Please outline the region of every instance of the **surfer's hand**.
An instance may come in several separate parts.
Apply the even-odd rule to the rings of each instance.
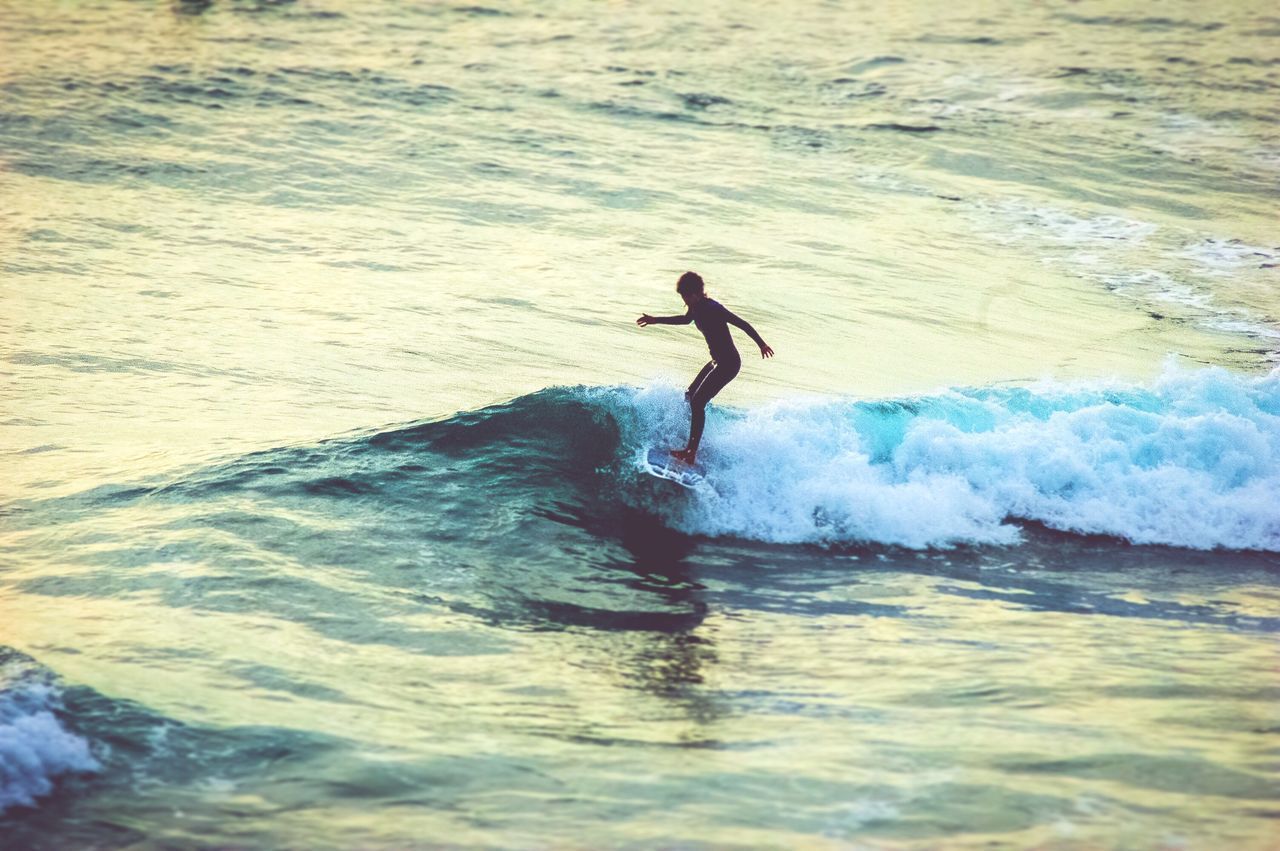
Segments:
[[[769,358],[773,356],[774,352],[770,346],[766,345],[760,345],[761,358]]]
[[[636,320],[637,323],[641,328],[654,323],[654,318],[648,314],[644,314]]]

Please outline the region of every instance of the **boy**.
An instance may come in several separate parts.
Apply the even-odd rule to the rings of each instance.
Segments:
[[[641,328],[651,324],[683,325],[693,322],[706,339],[712,360],[703,367],[685,394],[691,408],[691,422],[689,438],[685,449],[670,452],[674,458],[688,465],[694,464],[705,423],[705,408],[709,401],[737,375],[741,366],[741,359],[728,328],[729,323],[745,331],[759,347],[762,358],[772,357],[774,352],[748,323],[705,294],[703,280],[696,272],[686,272],[679,278],[676,289],[689,309],[684,315],[657,317],[644,314],[636,322]]]

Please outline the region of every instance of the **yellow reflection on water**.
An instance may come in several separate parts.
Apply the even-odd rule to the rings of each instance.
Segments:
[[[983,842],[1146,842],[1155,828],[1265,848],[1265,836],[1247,814],[1274,792],[1259,731],[1275,726],[1274,648],[1265,637],[1159,619],[1052,612],[953,592],[985,588],[933,577],[884,572],[857,585],[822,592],[807,605],[839,601],[902,607],[908,615],[800,617],[719,609],[686,632],[517,631],[482,627],[468,617],[436,613],[363,624],[365,640],[331,639],[322,624],[217,610],[216,597],[192,608],[174,608],[147,594],[111,600],[27,594],[0,598],[0,642],[36,655],[73,682],[136,701],[174,721],[213,726],[265,725],[322,734],[409,762],[453,754],[542,765],[569,795],[587,793],[598,803],[633,797],[640,786],[658,797],[696,788],[693,800],[672,799],[667,817],[600,827],[602,841],[640,841],[677,832],[691,841],[809,844],[856,834],[909,843],[954,818],[965,832],[956,847],[978,847]],[[381,837],[452,825],[448,813],[417,811],[375,829]],[[554,811],[520,816],[524,805],[505,811],[504,824],[547,836],[562,828]],[[466,798],[476,814],[518,792],[499,778],[492,789]],[[191,579],[199,567],[152,565],[172,583]],[[373,831],[372,821],[335,803],[334,817]],[[771,800],[756,823],[744,800]]]

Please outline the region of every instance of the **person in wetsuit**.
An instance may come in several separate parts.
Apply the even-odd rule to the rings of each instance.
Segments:
[[[709,401],[737,375],[741,366],[741,358],[735,346],[728,326],[732,324],[747,333],[759,347],[762,358],[772,357],[774,353],[751,325],[705,294],[703,279],[696,272],[686,272],[679,278],[676,289],[688,308],[684,315],[657,317],[644,314],[636,321],[641,328],[651,324],[680,325],[694,323],[707,342],[711,359],[697,375],[685,395],[691,407],[691,424],[688,442],[684,450],[672,450],[671,455],[685,464],[694,464],[705,424],[705,408]]]

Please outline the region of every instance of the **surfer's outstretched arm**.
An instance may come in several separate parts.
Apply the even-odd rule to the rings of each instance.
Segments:
[[[690,324],[693,320],[691,312],[683,315],[656,317],[645,314],[636,320],[637,324],[642,327],[652,324],[679,325]]]
[[[750,324],[733,313],[725,309],[725,318],[727,322],[744,331],[758,346],[763,358],[771,357],[774,353]]]

